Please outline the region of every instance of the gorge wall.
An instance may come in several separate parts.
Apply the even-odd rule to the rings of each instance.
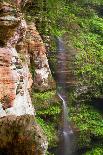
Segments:
[[[32,84],[35,89],[43,91],[51,88],[51,83],[54,83],[51,74],[49,67],[48,62],[46,55],[46,51],[42,40],[33,23],[27,25],[22,13],[21,12],[21,7],[25,4],[18,0],[12,1],[7,1],[3,0],[5,1],[0,2],[0,154],[10,154],[35,155],[45,155],[47,148],[48,143],[46,138],[43,134],[42,130],[36,122],[35,119],[35,110],[32,104],[30,94]],[[29,70],[31,67],[33,76]]]

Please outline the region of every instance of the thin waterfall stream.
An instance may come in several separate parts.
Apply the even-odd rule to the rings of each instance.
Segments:
[[[62,38],[57,38],[57,53],[58,51],[57,56],[57,93],[59,97],[62,101],[62,124],[61,122],[62,126],[60,128],[60,142],[59,151],[58,155],[74,155],[73,152],[74,152],[73,147],[74,134],[69,121],[68,120],[68,110],[67,106],[68,102],[67,91],[66,86],[67,88],[66,78],[68,75],[68,71],[66,66],[67,64],[67,55]]]

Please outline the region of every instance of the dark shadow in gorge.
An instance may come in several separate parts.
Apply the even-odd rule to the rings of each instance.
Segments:
[[[92,105],[98,110],[103,113],[103,98],[93,98],[91,102]]]

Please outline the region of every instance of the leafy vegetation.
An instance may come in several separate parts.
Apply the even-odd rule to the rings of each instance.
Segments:
[[[102,68],[103,62],[103,9],[102,11],[103,1],[101,0],[75,0],[71,1],[61,0],[52,0],[46,1],[34,0],[30,6],[26,6],[27,16],[27,20],[35,22],[37,26],[39,31],[43,38],[48,38],[49,35],[50,40],[46,39],[45,40],[50,46],[49,52],[50,52],[49,62],[52,70],[53,75],[55,75],[57,58],[56,55],[56,42],[55,38],[59,36],[63,37],[68,54],[69,54],[71,46],[75,50],[74,65],[75,66],[73,72],[76,77],[77,83],[73,92],[74,96],[70,97],[71,103],[69,105],[71,121],[73,122],[74,129],[77,134],[78,148],[89,148],[85,155],[102,155],[103,153],[102,144],[103,146],[103,114],[99,111],[92,105],[90,103],[92,102],[92,98],[101,97],[103,93],[103,66]],[[54,92],[50,91],[51,92],[40,93],[36,94],[35,92],[33,95],[33,101],[37,111],[37,120],[44,130],[44,131],[48,138],[50,144],[50,148],[54,144],[55,138],[54,138],[57,134],[57,128],[56,124],[61,110],[59,103],[56,98],[55,103],[52,99]],[[97,144],[99,140],[99,145]]]
[[[53,147],[57,146],[58,140],[58,127],[59,123],[58,125],[59,116],[61,112],[61,106],[59,101],[56,95],[56,92],[54,91],[48,91],[46,92],[39,93],[34,92],[32,96],[33,96],[32,99],[33,99],[33,103],[36,109],[36,117],[37,121],[41,126],[44,132],[48,139],[49,145],[49,147]]]
[[[103,118],[102,114],[98,111],[92,106],[88,104],[83,104],[79,105],[76,105],[74,109],[74,107],[71,107],[71,120],[72,120],[75,125],[76,123],[77,129],[78,131],[78,128],[80,133],[79,136],[80,136],[79,139],[79,144],[78,142],[79,146],[77,147],[83,147],[83,145],[89,147],[93,147],[91,146],[92,144],[92,138],[95,139],[103,139],[103,121],[102,117]]]
[[[82,33],[80,31],[80,36],[75,38],[74,46],[81,52],[76,56],[75,66],[76,64],[77,68],[75,71],[76,74],[78,78],[79,82],[82,86],[86,86],[88,90],[91,94],[91,96],[97,96],[95,97],[102,95],[103,91],[102,89],[103,83],[103,74],[102,65],[103,53],[102,38],[102,34],[103,28],[102,23],[103,25],[103,19],[95,15],[91,18],[86,20],[88,20],[87,24],[83,24],[85,25],[83,30]],[[87,26],[89,28],[86,30]],[[76,40],[79,39],[79,41]]]
[[[102,155],[103,153],[103,146],[99,146],[97,147],[92,149],[92,151],[88,151],[85,155]]]
[[[49,122],[50,123],[46,123],[46,121],[45,121],[39,117],[37,115],[36,121],[37,119],[38,124],[40,124],[44,132],[48,139],[49,144],[49,148],[50,146],[55,147],[53,146],[57,145],[57,144],[58,138],[57,140],[58,136],[57,138],[57,132],[55,128],[54,124]]]

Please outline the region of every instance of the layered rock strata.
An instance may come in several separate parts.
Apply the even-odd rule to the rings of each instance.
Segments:
[[[32,70],[36,71],[34,72],[33,73],[33,83],[34,89],[41,91],[46,91],[46,90],[55,88],[55,83],[52,77],[48,62],[48,60],[46,56],[46,49],[43,42],[41,37],[36,29],[35,25],[33,24],[35,23],[30,23],[28,26],[26,37],[28,49],[30,57],[30,61],[32,68],[33,66]]]
[[[45,154],[47,147],[47,141],[45,136],[44,136],[42,131],[38,125],[35,120],[35,111],[33,106],[32,105],[30,95],[30,90],[33,80],[32,82],[32,77],[28,67],[29,61],[29,57],[27,44],[26,39],[27,25],[21,13],[19,8],[21,4],[21,1],[13,1],[7,2],[3,1],[1,2],[0,3],[0,154],[15,155],[45,155]]]
[[[24,63],[20,58],[19,54],[17,51],[15,47],[17,43],[25,38],[27,26],[25,21],[22,17],[17,14],[19,13],[15,11],[15,15],[13,9],[13,7],[8,4],[4,3],[3,6],[1,3],[2,16],[0,16],[0,23],[1,27],[0,29],[2,32],[0,35],[2,45],[0,48],[0,99],[1,103],[0,105],[1,107],[0,112],[1,110],[0,115],[1,117],[9,115],[13,115],[20,116],[20,115],[29,114],[34,115],[34,109],[32,106],[30,97],[29,92],[29,88],[31,87],[32,81],[31,76],[29,71],[27,62],[25,61]],[[16,24],[15,21],[16,17],[18,22]],[[5,36],[5,32],[6,30],[6,34],[9,33],[9,35]],[[4,27],[6,24],[6,28],[5,31],[4,31]],[[26,52],[24,56],[26,60]],[[10,33],[8,31],[12,32],[10,36]],[[14,28],[14,23],[15,23],[15,27]]]

